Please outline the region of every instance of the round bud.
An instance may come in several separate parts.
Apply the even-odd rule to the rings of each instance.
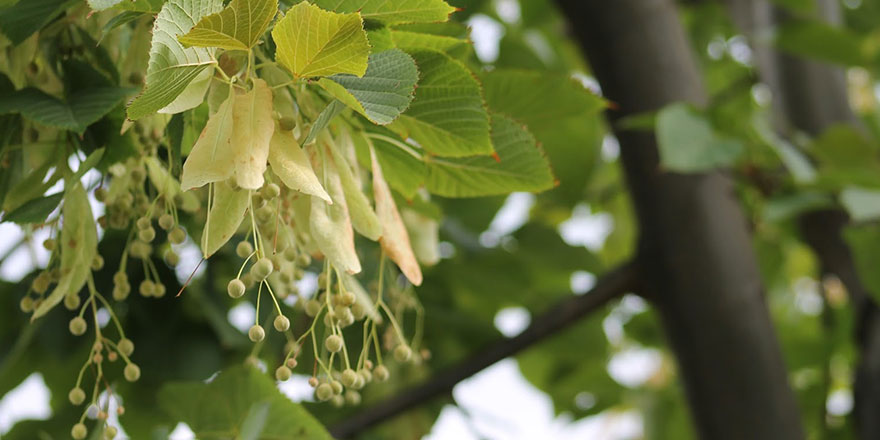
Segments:
[[[342,393],[343,389],[344,389],[342,383],[338,382],[340,381],[333,380],[329,383],[333,391],[334,395],[338,395]]]
[[[118,285],[113,288],[112,295],[115,301],[121,301],[125,300],[128,296],[130,292],[130,287],[127,283],[123,285]]]
[[[141,374],[140,369],[137,365],[133,363],[128,363],[124,369],[124,376],[126,380],[130,382],[134,382],[138,380]]]
[[[337,314],[337,318],[341,326],[345,327],[349,326],[355,322],[354,316],[352,312],[349,308],[345,308],[341,314]]]
[[[279,125],[282,130],[287,131],[292,131],[296,126],[296,119],[289,116],[284,116],[279,121]]]
[[[330,335],[324,340],[324,345],[327,350],[331,352],[338,352],[341,350],[344,342],[341,336],[335,335]]]
[[[155,284],[150,280],[145,280],[140,283],[139,288],[139,292],[141,296],[147,297],[153,294]]]
[[[34,291],[41,294],[46,292],[51,282],[50,276],[45,272],[41,272],[32,282],[31,286]]]
[[[343,371],[341,378],[342,383],[347,387],[352,387],[357,380],[358,374],[354,370],[349,368]]]
[[[55,240],[50,238],[43,241],[43,246],[46,250],[51,251],[55,249],[57,244]]]
[[[354,293],[349,291],[344,291],[340,296],[340,300],[344,306],[350,306],[354,304],[356,300],[355,294]]]
[[[22,312],[26,313],[30,313],[34,308],[34,303],[33,299],[29,296],[26,296],[21,299],[19,306]]]
[[[81,336],[86,332],[87,328],[87,324],[85,320],[81,317],[77,316],[70,320],[69,325],[69,330],[73,335],[77,336]]]
[[[71,404],[75,405],[79,405],[83,403],[86,397],[84,390],[78,387],[71,389],[68,395],[68,398]]]
[[[99,411],[97,415],[97,418],[102,421],[106,421],[109,417],[109,414],[105,411],[101,410],[103,411]]]
[[[336,395],[332,397],[331,402],[333,406],[337,408],[340,408],[344,405],[345,401],[344,397],[341,395]]]
[[[113,277],[113,282],[116,284],[127,284],[128,282],[128,278],[126,273],[119,271],[121,272],[116,272]]]
[[[84,423],[78,423],[73,426],[71,431],[71,435],[73,439],[78,440],[82,440],[86,438],[88,431]]]
[[[258,282],[266,279],[272,272],[274,266],[270,258],[263,257],[256,262],[252,267],[250,272]]]
[[[78,294],[69,294],[65,296],[63,301],[65,308],[72,311],[77,309],[80,306],[81,302],[80,298]]]
[[[118,358],[118,354],[115,352],[112,351],[108,353],[108,360],[111,362],[115,362]]]
[[[227,288],[227,292],[230,297],[234,298],[238,298],[242,296],[245,292],[246,288],[245,284],[239,279],[233,279],[228,283]]]
[[[118,431],[116,427],[112,426],[109,426],[105,428],[104,433],[104,437],[109,440],[115,438],[118,433]]]
[[[264,186],[261,190],[261,195],[264,199],[268,200],[272,200],[280,195],[280,186],[274,183],[270,183]]]
[[[151,227],[151,219],[147,217],[141,217],[136,221],[136,225],[139,230],[144,230]]]
[[[133,342],[126,338],[122,338],[117,344],[117,350],[126,357],[131,356],[135,348]]]
[[[289,246],[291,247],[286,248],[283,253],[283,257],[288,261],[293,261],[297,259],[298,257],[298,253],[294,246]]]
[[[282,315],[278,315],[275,319],[273,324],[275,329],[280,332],[283,332],[289,329],[290,325],[290,322],[288,318]]]
[[[317,283],[319,288],[327,288],[328,276],[326,272],[321,272],[318,277],[317,279]]]
[[[249,329],[248,334],[249,339],[253,342],[258,342],[264,339],[265,335],[265,332],[262,326],[255,324]]]
[[[305,307],[305,311],[308,316],[313,317],[317,316],[320,311],[322,306],[320,302],[314,299],[311,299],[306,302]]]
[[[101,364],[103,361],[103,356],[101,353],[97,353],[93,356],[92,360],[94,364]]]
[[[300,266],[308,266],[311,262],[311,258],[308,254],[302,254],[297,257],[297,264]]]
[[[148,259],[152,251],[152,247],[147,243],[143,241],[137,240],[132,242],[129,251],[132,256],[136,258],[143,259]]]
[[[118,408],[117,406],[117,414],[121,416],[122,414],[123,416],[125,412],[125,408],[123,406],[119,406]]]
[[[351,312],[355,320],[359,320],[363,319],[366,315],[367,310],[366,306],[360,303],[356,303],[351,306]]]
[[[159,227],[168,232],[175,224],[173,216],[167,213],[160,216],[158,221]]]
[[[373,367],[373,363],[371,360],[367,359],[364,363],[365,368],[371,370]]]
[[[287,381],[291,377],[292,373],[290,369],[286,366],[279,366],[275,372],[275,376],[278,381]]]
[[[373,377],[371,371],[364,368],[358,371],[358,375],[363,379],[364,383],[369,383],[372,381]]]
[[[166,293],[166,287],[162,284],[158,283],[154,283],[153,292],[153,296],[159,298],[163,297]]]
[[[94,271],[98,271],[102,269],[105,263],[103,257],[100,255],[95,255],[91,263],[91,269]]]
[[[298,363],[296,359],[291,358],[286,361],[286,363],[287,367],[292,369],[296,367]]]
[[[184,242],[186,238],[186,232],[182,228],[178,226],[171,230],[168,235],[169,241],[174,244],[180,244]]]
[[[180,258],[178,254],[171,249],[170,249],[166,252],[165,256],[165,260],[167,264],[173,267],[178,265],[180,261]]]
[[[359,390],[363,388],[365,384],[365,382],[362,377],[358,374],[357,378],[351,388],[357,390]]]
[[[102,187],[98,187],[100,188],[95,189],[94,194],[95,199],[100,202],[104,202],[106,199],[107,194],[107,190]]]
[[[356,391],[350,390],[346,392],[345,396],[345,400],[347,404],[352,405],[358,405],[361,401],[361,395]]]
[[[148,227],[149,228],[141,229],[138,233],[138,238],[142,241],[146,243],[152,242],[156,235],[155,229]]]
[[[237,244],[236,249],[236,254],[241,258],[246,258],[250,256],[253,252],[253,247],[251,243],[247,241],[242,241]]]
[[[326,401],[330,399],[334,395],[333,390],[331,385],[327,383],[322,383],[316,388],[315,393],[316,398],[321,401]]]
[[[394,358],[399,362],[406,362],[411,358],[412,354],[412,350],[408,346],[401,344],[396,347],[393,354]]]
[[[319,382],[317,378],[315,377],[310,377],[308,381],[308,384],[312,387],[314,388],[318,386]]]

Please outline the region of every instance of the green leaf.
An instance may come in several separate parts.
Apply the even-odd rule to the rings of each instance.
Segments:
[[[100,148],[95,150],[90,154],[80,164],[73,176],[73,180],[79,180],[85,173],[94,168],[100,163],[106,151],[105,148]]]
[[[0,28],[14,45],[19,44],[53,20],[69,6],[77,2],[77,0],[22,0],[0,13]]]
[[[874,188],[880,188],[880,147],[875,143],[866,139],[864,135],[851,126],[841,124],[828,127],[809,147],[809,151],[818,162],[819,174],[818,182],[827,188],[836,190],[852,185]]]
[[[91,263],[97,253],[97,231],[86,192],[79,180],[72,180],[67,183],[64,195],[64,204],[62,209],[61,254],[60,271],[62,275],[55,288],[32,314],[32,321],[44,315],[57,305],[67,295],[76,294],[84,285],[91,269]]]
[[[102,27],[101,36],[98,43],[100,43],[107,34],[116,28],[131,22],[141,17],[144,13],[135,11],[126,11],[113,17]]]
[[[30,200],[6,215],[2,220],[19,224],[38,223],[44,222],[50,213],[57,208],[63,197],[63,191],[49,196],[44,196]]]
[[[307,145],[313,142],[317,138],[318,134],[328,126],[332,119],[345,109],[345,105],[338,100],[334,99],[326,106],[315,120],[312,125],[309,132],[303,141],[303,145]]]
[[[482,78],[486,101],[491,111],[507,115],[536,129],[575,115],[595,115],[607,106],[605,100],[591,92],[575,79],[565,75],[537,71],[500,69],[486,73]]]
[[[262,432],[258,438],[271,439],[333,440],[329,433],[303,407],[291,401],[281,394],[274,382],[256,369],[244,366],[236,366],[223,371],[208,384],[201,381],[165,385],[160,391],[158,397],[160,406],[171,416],[187,424],[200,440],[241,438],[246,433],[244,424],[256,419],[261,411],[260,406],[269,405]]]
[[[187,34],[181,36],[177,39],[186,46],[215,47],[231,50],[247,50],[256,45],[278,11],[278,0],[232,0],[221,12],[203,17]]]
[[[744,150],[742,144],[734,140],[722,138],[714,132],[710,123],[703,117],[694,111],[686,104],[676,103],[663,108],[658,114],[657,119],[656,133],[662,166],[669,171],[687,173],[702,172],[718,167],[732,165]]]
[[[782,50],[792,54],[845,65],[865,65],[871,63],[871,58],[865,49],[862,41],[859,36],[846,29],[836,27],[817,21],[788,22],[779,28],[776,35],[776,46]]]
[[[100,11],[111,8],[111,7],[115,6],[124,0],[87,0],[89,7],[96,11]]]
[[[203,48],[186,48],[176,39],[196,24],[203,16],[217,12],[222,8],[222,0],[169,0],[162,8],[155,20],[150,52],[150,58],[147,70],[145,90],[131,104],[128,109],[128,118],[135,120],[163,109],[174,102],[204,70],[216,64],[213,49]],[[204,82],[202,97],[207,89],[208,82]]]
[[[321,79],[318,84],[339,100],[363,115],[376,124],[385,125],[395,120],[410,104],[418,77],[418,70],[412,57],[397,48],[370,55],[366,72],[363,77],[341,74]]]
[[[850,186],[843,189],[840,194],[840,200],[852,219],[857,222],[874,220],[880,218],[880,191],[867,189],[853,186]]]
[[[492,115],[492,138],[498,158],[487,156],[479,156],[464,158],[433,158],[428,161],[427,187],[430,192],[447,197],[474,197],[504,194],[517,191],[543,191],[554,187],[554,179],[547,160],[534,138],[527,130],[511,119],[500,115]]]
[[[235,190],[224,181],[215,183],[213,187],[213,199],[208,219],[205,224],[201,240],[201,245],[204,257],[208,258],[227,242],[228,242],[235,233],[243,220],[250,201],[250,191],[244,190]]]
[[[346,73],[361,76],[366,72],[370,47],[364,30],[361,16],[357,13],[342,14],[326,11],[306,1],[293,6],[284,17],[277,22],[272,32],[272,36],[276,44],[276,60],[286,68],[297,78],[323,76]]]
[[[442,0],[400,0],[396,1],[380,0],[315,0],[315,3],[323,8],[339,12],[360,12],[364,19],[380,22],[387,25],[420,22],[439,22],[448,21],[449,15],[457,10]]]
[[[469,41],[455,37],[443,35],[434,35],[425,33],[396,30],[392,30],[390,34],[391,39],[396,47],[409,51],[414,51],[420,49],[426,49],[433,50],[445,53],[456,59],[463,60],[467,59],[473,52],[473,47]]]
[[[43,124],[77,132],[82,134],[88,126],[102,118],[121,102],[130,90],[114,87],[93,87],[75,91],[64,100],[49,95],[40,90],[33,88],[25,88],[0,97],[0,114],[13,113],[18,113],[30,120]]]
[[[269,402],[259,402],[253,404],[241,424],[240,431],[240,440],[260,440],[261,436],[265,429],[266,422],[268,418],[270,406]]]
[[[796,147],[778,135],[770,125],[767,118],[757,116],[752,120],[752,125],[759,138],[772,149],[776,152],[782,162],[792,175],[795,182],[800,183],[809,183],[816,180],[816,171],[809,159]]]
[[[463,64],[440,52],[420,50],[411,53],[421,73],[415,97],[408,110],[388,127],[405,139],[411,138],[425,150],[440,156],[465,156],[483,154],[489,154],[493,152],[489,131],[489,116],[483,104],[480,84]]]
[[[872,292],[875,301],[880,299],[880,271],[877,270],[877,261],[880,261],[880,227],[876,224],[866,224],[868,225],[850,226],[844,230],[844,237],[852,251],[857,271],[863,281],[870,292]]]

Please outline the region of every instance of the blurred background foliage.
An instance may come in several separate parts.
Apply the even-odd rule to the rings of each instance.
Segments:
[[[708,123],[714,136],[736,146],[712,165],[728,165],[750,220],[768,300],[809,438],[854,438],[851,417],[853,368],[858,355],[854,342],[853,317],[845,290],[833,280],[819,280],[816,261],[798,233],[796,215],[817,206],[842,206],[855,220],[845,233],[869,290],[880,294],[880,271],[875,270],[880,252],[880,127],[878,71],[880,56],[880,0],[842,0],[845,27],[832,27],[819,20],[812,0],[777,0],[796,20],[766,36],[782,51],[838,65],[845,70],[852,104],[862,127],[837,126],[815,137],[796,132],[794,148],[812,157],[803,163],[818,177],[803,183],[768,131],[770,92],[759,82],[748,40],[735,29],[724,6],[712,1],[682,1],[681,14],[711,97],[708,108],[692,111],[690,120],[646,115],[625,122],[650,129],[665,122],[673,132]],[[513,116],[529,126],[549,156],[560,185],[544,194],[472,199],[435,199],[445,216],[441,228],[442,261],[426,271],[425,283],[416,291],[426,313],[424,344],[433,353],[429,363],[392,371],[396,381],[364,389],[364,408],[463,359],[502,336],[493,322],[500,311],[521,308],[534,317],[562,298],[586,292],[598,275],[632,257],[637,233],[618,159],[618,147],[606,124],[592,112],[571,111],[553,100],[552,92],[564,93],[564,88],[541,89],[541,84],[574,79],[600,93],[563,17],[549,0],[450,0],[462,9],[441,32],[464,37],[472,26],[475,50],[465,49],[460,55],[485,80],[487,106],[514,110],[511,99],[522,99],[541,110]],[[629,295],[569,329],[524,352],[517,359],[523,376],[552,398],[556,412],[578,418],[635,410],[642,418],[644,439],[682,439],[694,437],[673,362],[649,303]],[[122,424],[132,439],[163,438],[177,422],[158,402],[156,390],[169,381],[204,379],[225,366],[242,362],[252,349],[244,334],[229,323],[225,312],[236,304],[221,289],[236,264],[230,248],[211,259],[180,298],[144,299],[134,294],[118,313],[137,345],[136,358],[144,373],[140,382],[119,384],[127,412]],[[32,280],[32,274],[17,282],[0,282],[0,396],[37,371],[52,391],[50,421],[20,421],[3,439],[66,438],[77,413],[65,397],[89,343],[69,335],[61,307],[33,324],[18,309],[18,301]],[[418,438],[428,432],[445,401],[433,401],[363,434],[362,438]],[[535,78],[535,90],[521,90],[521,97],[492,92],[493,76],[520,69],[547,71]],[[19,47],[0,39],[0,69],[11,76],[29,62],[39,40],[32,37]],[[614,359],[632,359],[633,352],[651,355],[639,380],[626,380],[613,372]],[[80,141],[86,151],[120,130],[110,122],[89,127]],[[327,426],[361,409],[305,404]],[[262,353],[268,365],[277,364],[283,341],[270,338]],[[106,258],[107,266],[98,276],[98,289],[108,289],[117,258]],[[662,158],[670,166],[703,167],[692,158]],[[102,240],[102,254],[111,255],[118,237],[109,232]],[[172,270],[160,264],[169,292],[180,282]],[[109,55],[93,44],[89,54],[98,65]],[[83,2],[71,6],[70,17],[87,13]],[[8,144],[23,134],[0,129]],[[82,29],[83,36],[99,37],[99,29]],[[141,44],[132,34],[131,45]]]

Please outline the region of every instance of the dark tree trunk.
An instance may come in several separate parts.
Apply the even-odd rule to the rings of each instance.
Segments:
[[[646,286],[642,293],[655,303],[681,370],[681,376],[700,438],[716,440],[732,439],[769,440],[799,439],[804,438],[798,412],[765,302],[747,225],[729,180],[720,172],[684,175],[661,171],[654,134],[614,129],[621,143],[621,156],[640,225],[638,261]],[[612,123],[626,116],[654,110],[677,100],[703,104],[706,98],[688,41],[678,20],[675,6],[671,0],[557,0],[569,19],[606,97],[617,105],[608,115]]]
[[[844,212],[837,210],[820,210],[801,216],[800,224],[803,237],[812,248],[820,261],[822,275],[834,275],[842,281],[850,294],[856,323],[857,338],[861,355],[855,378],[855,418],[860,437],[866,440],[880,439],[880,312],[870,293],[860,280],[850,251],[842,236],[842,231],[849,220]],[[858,126],[858,120],[849,106],[845,77],[842,68],[780,53],[767,46],[752,44],[762,80],[770,86],[774,96],[774,105],[779,120],[777,126],[782,133],[798,130],[816,136],[834,124],[849,124]],[[763,33],[787,19],[786,15],[765,0],[727,0],[735,22],[747,34]],[[833,0],[817,0],[819,15],[827,22],[834,25],[841,24],[840,4]]]

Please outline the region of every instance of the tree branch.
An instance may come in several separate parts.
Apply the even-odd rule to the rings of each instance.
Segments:
[[[515,337],[502,339],[477,352],[471,357],[435,375],[427,381],[402,392],[363,411],[350,417],[330,429],[335,438],[348,438],[367,428],[392,418],[412,408],[451,391],[456,384],[501,360],[517,353],[568,327],[611,301],[630,291],[636,286],[637,270],[633,263],[627,263],[609,272],[599,279],[595,287],[585,294],[568,298],[560,302],[538,317],[521,333]]]

